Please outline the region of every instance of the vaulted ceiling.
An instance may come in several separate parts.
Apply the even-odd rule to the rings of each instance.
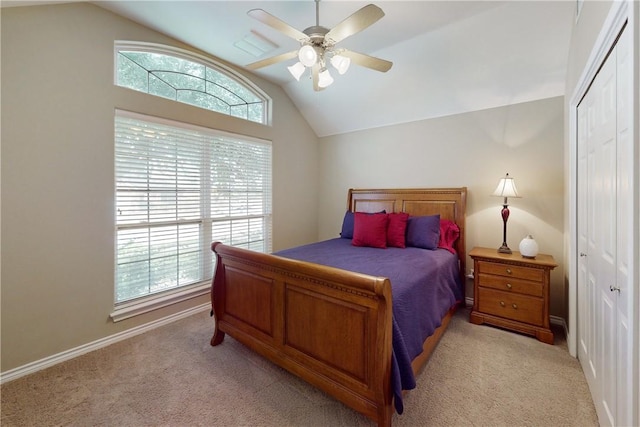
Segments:
[[[563,95],[572,21],[575,17],[575,1],[388,1],[373,1],[386,15],[367,29],[340,42],[341,47],[392,61],[394,67],[384,73],[352,65],[345,75],[334,74],[335,83],[323,91],[315,92],[310,78],[303,76],[298,83],[286,69],[295,59],[271,65],[254,71],[257,75],[281,85],[317,134],[324,136],[483,109]],[[261,8],[301,31],[316,23],[316,6],[314,0],[294,1],[126,1],[97,1],[93,3],[241,67],[258,60],[294,50],[299,47],[299,43],[247,15],[250,9]],[[330,29],[368,2],[323,0],[319,4],[319,24]],[[252,33],[268,39],[276,47],[270,52],[257,58],[234,45]]]

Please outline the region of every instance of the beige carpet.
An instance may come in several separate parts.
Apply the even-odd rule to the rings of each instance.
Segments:
[[[209,345],[213,322],[207,313],[201,313],[3,385],[1,389],[1,426],[344,426],[372,426],[372,422],[265,360],[228,337],[222,345],[214,348]],[[468,324],[468,310],[461,310],[456,315],[428,364],[418,378],[418,387],[405,396],[405,414],[393,418],[394,426],[598,426],[595,410],[579,363],[569,355],[563,338],[557,338],[554,346],[543,344],[532,338],[486,326]]]

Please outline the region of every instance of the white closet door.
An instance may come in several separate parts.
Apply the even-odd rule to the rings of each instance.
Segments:
[[[595,126],[595,96],[593,92],[588,92],[579,105],[578,110],[577,170],[578,174],[577,187],[577,241],[577,247],[579,255],[577,262],[578,270],[578,326],[577,330],[578,340],[578,357],[582,364],[583,370],[593,394],[598,389],[594,385],[599,377],[599,373],[596,368],[595,331],[596,321],[594,276],[590,274],[587,254],[590,250],[589,230],[594,228],[593,208],[590,208],[588,195],[590,190],[589,169],[593,168],[594,157],[593,152],[589,151],[588,141],[592,139]]]
[[[616,173],[617,154],[616,143],[617,104],[616,99],[616,49],[614,49],[600,71],[592,88],[596,96],[596,127],[593,138],[588,144],[594,156],[594,168],[589,171],[589,182],[594,181],[593,190],[589,195],[590,206],[594,211],[594,219],[593,228],[590,232],[590,250],[588,254],[590,275],[595,276],[596,296],[596,320],[599,320],[596,331],[597,357],[599,363],[601,394],[600,398],[606,420],[601,419],[601,424],[616,425],[616,403],[617,317],[617,292],[610,290],[615,286],[616,268],[616,222],[617,218]]]
[[[615,426],[615,393],[616,385],[615,364],[608,362],[616,360],[615,329],[615,301],[608,286],[613,282],[607,278],[615,275],[615,239],[616,199],[615,195],[616,137],[615,97],[616,93],[616,65],[615,50],[598,73],[578,109],[579,130],[578,149],[578,213],[578,242],[579,256],[578,260],[579,328],[579,357],[602,423],[603,414],[607,424]]]
[[[632,285],[633,251],[633,190],[634,152],[632,133],[632,59],[628,31],[621,36],[602,66],[578,108],[577,172],[578,234],[578,355],[589,384],[601,425],[632,425],[634,418],[633,391],[638,379],[634,377],[633,354],[635,326],[631,324],[634,308],[634,290]]]
[[[601,423],[607,425],[615,425],[616,359],[616,301],[610,289],[615,276],[616,242],[616,191],[615,186],[616,164],[616,63],[614,49],[596,76],[586,98],[587,104],[587,137],[586,146],[587,152],[586,189],[587,228],[586,233],[587,249],[586,264],[586,295],[588,308],[587,314],[590,332],[583,338],[587,341],[588,359],[583,360],[583,369],[592,373],[590,385]]]
[[[634,403],[633,398],[634,382],[638,383],[638,377],[634,375],[633,358],[634,327],[633,323],[634,294],[632,274],[633,262],[632,256],[633,250],[633,188],[634,152],[632,130],[632,114],[633,60],[629,30],[625,30],[616,44],[617,70],[617,209],[617,263],[616,268],[617,306],[617,357],[616,363],[617,375],[617,425],[629,426],[634,424],[633,413]]]

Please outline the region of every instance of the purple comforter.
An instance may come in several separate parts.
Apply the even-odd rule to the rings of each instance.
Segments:
[[[458,267],[458,256],[443,249],[431,250],[412,247],[383,249],[352,246],[350,239],[338,238],[276,252],[275,255],[339,268],[370,275],[388,277],[392,285],[393,311],[393,347],[392,380],[395,408],[400,415],[403,411],[402,390],[414,389],[416,385],[411,365],[411,361],[422,352],[423,341],[441,324],[441,319],[454,304],[462,300],[462,287]]]

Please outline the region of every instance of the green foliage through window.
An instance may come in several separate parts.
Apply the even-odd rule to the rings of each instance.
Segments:
[[[217,69],[214,64],[209,64],[197,59],[186,59],[173,54],[159,53],[151,49],[141,50],[131,48],[119,47],[116,51],[116,85],[143,92],[217,112],[259,123],[267,123],[266,99],[248,84],[238,79],[232,77],[221,68]]]

